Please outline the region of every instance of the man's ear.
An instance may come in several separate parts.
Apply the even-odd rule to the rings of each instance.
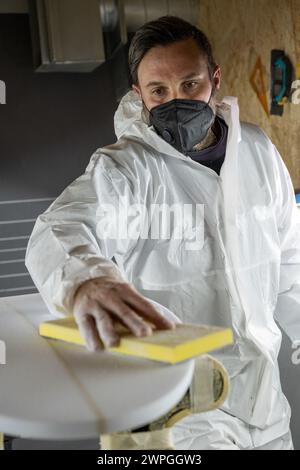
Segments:
[[[138,86],[133,84],[132,87],[132,88],[139,96],[140,97],[141,97],[141,93],[139,88]]]
[[[214,85],[216,91],[220,89],[221,83],[221,69],[219,65],[216,65],[213,75],[213,79]]]

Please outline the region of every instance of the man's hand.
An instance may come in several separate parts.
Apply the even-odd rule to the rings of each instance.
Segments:
[[[119,336],[114,327],[114,322],[117,321],[124,325],[136,336],[146,336],[152,334],[152,328],[144,320],[151,322],[158,329],[171,329],[175,327],[175,324],[168,320],[159,313],[156,308],[137,291],[133,285],[125,282],[119,281],[109,277],[100,277],[86,281],[78,287],[74,297],[73,313],[81,334],[84,339],[89,350],[94,351],[102,347],[101,340],[105,348],[115,346],[119,344]]]

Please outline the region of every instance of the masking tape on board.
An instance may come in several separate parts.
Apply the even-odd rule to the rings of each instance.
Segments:
[[[161,430],[141,432],[129,432],[109,434],[102,434],[100,444],[102,450],[175,450],[172,439],[171,428],[166,428]]]

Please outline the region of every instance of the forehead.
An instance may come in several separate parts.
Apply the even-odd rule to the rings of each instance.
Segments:
[[[187,75],[202,74],[207,72],[207,59],[205,55],[200,49],[195,40],[189,39],[164,46],[158,46],[151,49],[146,53],[139,65],[138,72],[139,83],[145,86],[148,82],[158,80],[168,80],[178,78]]]

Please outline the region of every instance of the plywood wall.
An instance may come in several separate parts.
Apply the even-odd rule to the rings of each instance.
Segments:
[[[237,96],[239,100],[241,119],[258,124],[266,131],[279,150],[289,169],[295,189],[300,189],[300,104],[287,103],[282,117],[274,116],[268,117],[264,111],[250,83],[249,79],[257,57],[261,56],[262,63],[265,69],[265,76],[267,92],[270,88],[270,50],[276,48],[285,50],[294,65],[300,62],[300,0],[200,0],[200,8],[199,27],[205,32],[211,41],[215,52],[215,57],[222,69],[222,82],[220,97],[227,95]]]

